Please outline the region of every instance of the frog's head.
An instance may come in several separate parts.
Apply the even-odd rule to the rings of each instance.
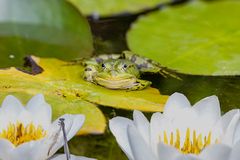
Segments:
[[[100,64],[98,73],[95,75],[94,80],[97,83],[105,87],[114,89],[123,88],[131,85],[136,82],[136,80],[139,76],[140,74],[138,69],[136,65],[130,61],[129,60],[121,59],[116,60],[110,59],[112,60],[108,60],[104,61]]]

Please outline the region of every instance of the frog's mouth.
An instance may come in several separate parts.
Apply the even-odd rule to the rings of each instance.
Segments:
[[[131,75],[124,75],[120,76],[122,75],[114,76],[103,76],[99,75],[95,77],[94,78],[95,83],[96,83],[107,88],[114,89],[126,89],[130,88],[134,85],[136,81],[136,77]]]

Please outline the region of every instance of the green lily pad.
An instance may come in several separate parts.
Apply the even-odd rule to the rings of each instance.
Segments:
[[[240,15],[240,1],[228,0],[230,1],[197,2],[193,2],[182,6],[167,8],[161,11],[152,13],[140,18],[132,27],[127,36],[128,44],[131,50],[139,54],[155,60],[159,62],[164,66],[168,67],[182,73],[200,75],[240,75],[240,44],[240,23],[239,19]]]
[[[34,55],[49,57],[55,57],[67,60],[79,57],[85,57],[91,55],[92,49],[93,51],[92,37],[89,25],[86,19],[81,15],[77,9],[68,2],[61,0],[41,0],[37,1],[21,0],[0,0],[0,12],[1,10],[0,19],[0,67],[19,66],[22,64],[22,60],[24,56],[34,53]]]
[[[152,8],[159,4],[167,3],[172,1],[170,0],[127,0],[129,1],[124,0],[67,0],[73,3],[83,14],[88,15],[94,14],[98,14],[101,16],[109,16],[126,12],[131,13],[135,13],[147,8]]]

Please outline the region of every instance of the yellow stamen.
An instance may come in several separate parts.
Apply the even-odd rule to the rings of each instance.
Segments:
[[[31,123],[25,126],[21,123],[18,122],[15,124],[10,123],[7,128],[7,129],[2,130],[0,133],[0,138],[8,139],[11,142],[16,146],[17,146],[24,143],[34,140],[38,140],[46,136],[46,130],[45,132],[41,125],[36,127],[33,123]]]
[[[174,143],[173,132],[171,132],[170,143],[170,145],[173,145]]]
[[[180,138],[180,132],[178,128],[176,131],[175,137],[174,139],[174,134],[172,131],[168,138],[168,136],[166,131],[163,132],[164,139],[163,140],[164,143],[175,147],[176,148],[184,154],[199,154],[203,149],[211,144],[212,140],[212,133],[210,132],[209,131],[208,135],[203,137],[202,134],[197,135],[196,131],[194,130],[192,131],[192,135],[189,127],[186,131],[185,138],[185,139],[181,146]],[[215,143],[217,143],[217,139],[216,138]],[[160,140],[161,142],[161,139]]]
[[[164,143],[168,144],[167,134],[165,130],[164,133]]]
[[[180,133],[178,129],[177,128],[176,134],[176,138],[175,145],[173,145],[177,148],[180,148]]]

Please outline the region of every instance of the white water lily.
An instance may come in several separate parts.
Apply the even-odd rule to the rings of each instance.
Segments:
[[[151,118],[150,123],[142,113],[138,111],[134,111],[132,120],[122,117],[116,117],[110,120],[110,129],[122,149],[130,160],[240,160],[240,114],[239,110],[232,110],[222,116],[221,115],[220,107],[218,99],[216,96],[211,96],[203,99],[192,106],[190,104],[185,96],[179,93],[175,93],[169,97],[163,113],[154,113]]]
[[[5,160],[20,160],[24,159],[35,160],[46,160],[54,154],[64,144],[63,135],[61,132],[61,129],[58,123],[59,119],[58,119],[52,123],[52,113],[51,106],[45,102],[43,95],[39,94],[31,99],[27,104],[25,108],[18,99],[13,96],[7,96],[4,100],[0,109],[0,159]],[[65,127],[67,135],[68,140],[72,138],[80,129],[85,119],[84,115],[74,115],[66,114],[60,117],[65,119]]]

